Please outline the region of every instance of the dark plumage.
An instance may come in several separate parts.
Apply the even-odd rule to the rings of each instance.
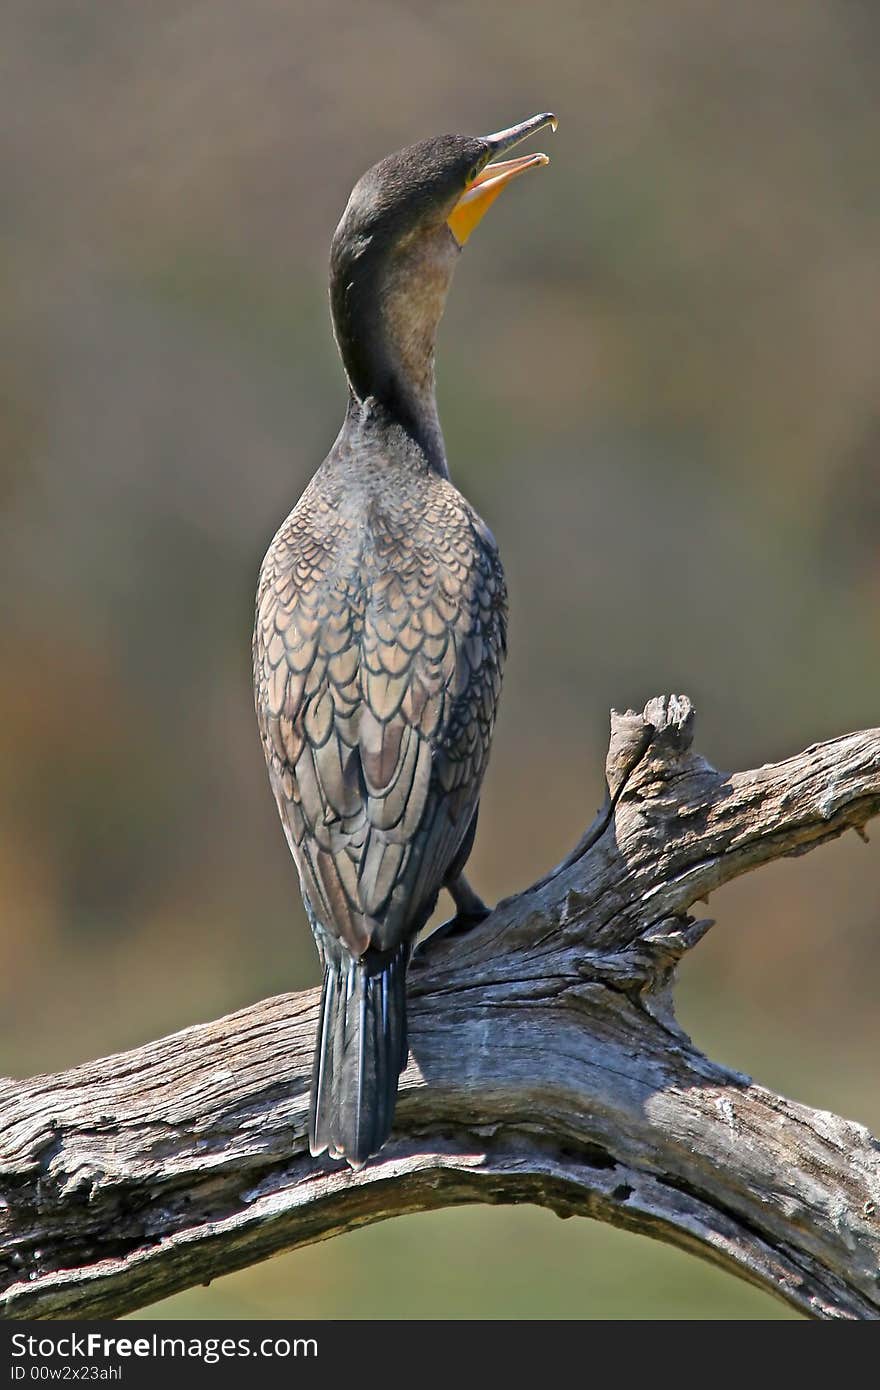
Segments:
[[[399,1073],[407,1062],[405,977],[414,939],[424,926],[443,886],[451,891],[462,919],[476,920],[485,910],[463,877],[490,747],[505,654],[506,590],[497,548],[488,528],[450,481],[434,397],[434,339],[455,262],[471,225],[504,182],[543,156],[486,168],[488,160],[552,118],[539,116],[510,132],[480,140],[452,135],[413,146],[376,165],[357,183],[332,241],[330,294],[334,329],[351,390],[345,422],[332,449],[267,551],[259,581],[254,647],[255,700],[269,775],[325,972],[312,1090],[309,1146],[359,1165],[380,1148],[391,1129]]]

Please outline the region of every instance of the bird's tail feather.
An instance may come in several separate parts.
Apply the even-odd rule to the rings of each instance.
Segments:
[[[313,1156],[329,1149],[331,1156],[343,1156],[356,1168],[379,1150],[391,1131],[399,1076],[407,1060],[406,1015],[406,976],[411,950],[409,942],[388,953],[369,951],[358,961],[336,940],[323,941],[324,977],[312,1082],[309,1137]]]

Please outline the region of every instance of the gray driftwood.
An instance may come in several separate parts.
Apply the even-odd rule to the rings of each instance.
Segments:
[[[466,1202],[534,1202],[566,1215],[587,1215],[669,1241],[748,1279],[812,1317],[880,1317],[880,1147],[862,1126],[784,1099],[703,1057],[675,1024],[670,993],[677,963],[711,925],[689,911],[719,885],[772,859],[803,853],[880,812],[880,729],[837,738],[780,763],[736,775],[721,774],[691,751],[693,712],[686,698],[651,700],[643,714],[614,715],[607,767],[609,799],[576,851],[542,882],[504,903],[471,935],[435,945],[410,976],[412,1059],[403,1079],[395,1134],[383,1154],[360,1172],[308,1154],[304,1134],[317,997],[314,992],[278,997],[123,1054],[54,1075],[0,1085],[0,1282],[7,1318],[112,1317],[271,1255],[386,1217]]]

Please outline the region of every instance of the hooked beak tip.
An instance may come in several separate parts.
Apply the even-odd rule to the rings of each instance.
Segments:
[[[558,126],[558,119],[554,113],[546,112],[536,115],[514,126],[486,137],[486,142],[491,147],[493,155],[503,153],[517,145],[539,130],[549,126],[554,133]]]

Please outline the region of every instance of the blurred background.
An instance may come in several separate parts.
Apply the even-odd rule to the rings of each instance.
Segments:
[[[511,655],[473,865],[475,884],[489,898],[512,893],[562,857],[598,805],[609,714],[672,688],[695,699],[699,750],[724,770],[776,760],[815,740],[879,722],[880,588],[880,10],[868,0],[641,0],[543,0],[538,4],[251,0],[7,1],[0,12],[0,441],[2,665],[0,669],[0,1068],[15,1075],[65,1067],[319,979],[256,735],[249,677],[255,579],[267,543],[336,435],[345,399],[325,303],[327,243],[354,179],[386,151],[439,131],[488,132],[550,107],[561,117],[550,168],[508,191],[463,256],[440,339],[438,392],[453,474],[499,537],[511,589]],[[640,1238],[522,1208],[411,1216],[266,1263],[148,1310],[163,1317],[787,1317],[782,1305],[701,1263]],[[769,867],[712,898],[718,925],[683,967],[680,1020],[709,1053],[804,1101],[880,1127],[877,1069],[880,980],[880,847],[850,837],[803,859]]]

